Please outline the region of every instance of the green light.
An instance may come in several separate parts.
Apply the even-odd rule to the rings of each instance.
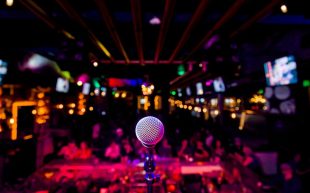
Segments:
[[[114,89],[112,92],[113,97],[116,93],[116,91]]]
[[[181,76],[185,74],[185,70],[184,65],[179,65],[177,69],[177,73],[180,77]]]
[[[170,91],[170,94],[174,96],[176,95],[176,91],[172,90],[174,91]]]
[[[264,93],[264,89],[259,89],[258,92],[258,94],[263,94]]]
[[[303,87],[310,87],[310,80],[303,80]]]
[[[100,88],[100,87],[99,79],[98,78],[94,78],[93,80],[93,84],[95,88]]]

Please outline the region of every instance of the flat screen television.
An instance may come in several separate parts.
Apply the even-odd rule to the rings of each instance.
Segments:
[[[201,82],[197,82],[199,83],[196,83],[196,94],[199,95],[203,95],[204,94],[203,85]]]
[[[82,92],[84,95],[88,95],[90,92],[90,87],[91,87],[90,83],[84,83],[82,88]]]
[[[1,86],[4,75],[6,75],[8,70],[7,65],[8,64],[4,61],[0,59],[0,84]]]
[[[186,94],[187,96],[191,96],[191,90],[190,86],[187,86],[186,89]]]
[[[183,89],[179,88],[177,90],[177,95],[178,97],[182,97],[183,95],[182,90]]]
[[[56,87],[56,91],[59,92],[64,93],[68,93],[69,89],[69,81],[66,79],[58,77],[57,80]]]
[[[291,55],[283,57],[277,59],[273,61],[269,61],[265,63],[264,62],[264,67],[266,82],[267,86],[277,86],[294,84],[298,82],[297,69],[297,65],[295,59],[295,57]]]
[[[214,79],[213,82],[214,91],[217,92],[225,92],[225,85],[223,80],[222,77],[218,77]]]

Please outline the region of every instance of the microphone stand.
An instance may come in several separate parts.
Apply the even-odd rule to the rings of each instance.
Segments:
[[[155,169],[155,165],[153,155],[153,148],[147,148],[148,151],[147,151],[144,164],[144,169],[146,173],[145,175],[145,179],[147,184],[147,193],[153,193],[153,184],[154,182],[159,180],[159,176],[157,176],[153,173]]]

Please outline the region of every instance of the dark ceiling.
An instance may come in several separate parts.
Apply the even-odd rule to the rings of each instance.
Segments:
[[[68,70],[73,74],[85,72],[97,75],[104,74],[108,76],[125,77],[137,77],[146,74],[159,79],[163,78],[172,79],[177,76],[176,69],[178,65],[191,63],[197,65],[202,62],[215,63],[225,60],[225,64],[237,63],[233,67],[227,67],[226,71],[233,72],[241,67],[238,52],[238,46],[254,38],[260,41],[260,37],[268,36],[270,32],[279,28],[284,28],[288,29],[292,26],[305,29],[310,23],[303,6],[306,1],[299,1],[293,0],[285,1],[289,9],[287,14],[281,13],[279,8],[283,1],[279,0],[228,0],[224,1],[214,0],[116,0],[46,0],[42,1],[36,0],[16,0],[11,8],[5,5],[5,1],[1,1],[0,8],[0,57],[12,61],[12,66],[18,65],[18,61],[22,59],[23,54],[30,52],[40,53],[58,62],[61,69]],[[161,19],[160,25],[152,25],[148,22],[155,16]],[[95,68],[90,63],[96,59],[101,67]],[[210,68],[216,72],[216,68]]]

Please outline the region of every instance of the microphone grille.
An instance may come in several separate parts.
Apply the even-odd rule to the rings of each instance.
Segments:
[[[157,144],[162,138],[164,134],[164,127],[162,123],[158,118],[152,116],[148,116],[143,118],[137,123],[135,131],[136,133],[137,138],[141,141],[144,146],[153,146]]]

